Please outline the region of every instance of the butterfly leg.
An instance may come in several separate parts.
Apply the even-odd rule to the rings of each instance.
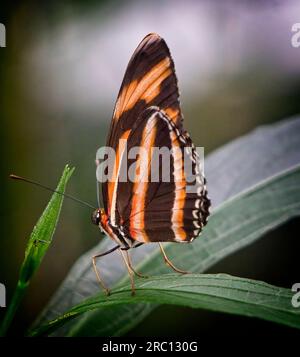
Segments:
[[[142,278],[148,278],[149,276],[143,274],[137,271],[133,268],[132,262],[130,256],[127,249],[126,251],[125,249],[125,254],[126,254],[129,267],[134,274]]]
[[[102,257],[111,253],[120,247],[118,245],[103,253],[93,256],[92,259],[93,267],[98,281],[101,287],[102,287],[108,297],[110,294],[110,290],[108,289],[103,281],[100,276],[99,272],[97,268],[96,261],[96,259]]]
[[[160,243],[158,243],[164,259],[166,264],[170,267],[175,271],[181,274],[187,274],[190,272],[182,270],[175,267],[171,261],[169,259],[166,254],[164,249],[162,245],[162,243],[158,242]]]
[[[131,283],[132,296],[133,295],[135,295],[135,290],[134,277],[133,272],[130,267],[126,254],[124,254],[123,250],[119,248],[118,250],[120,253],[122,257],[126,267],[127,268]]]

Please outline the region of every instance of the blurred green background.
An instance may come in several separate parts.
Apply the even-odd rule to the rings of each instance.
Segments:
[[[157,32],[167,41],[175,61],[181,94],[185,125],[197,146],[204,146],[206,155],[214,149],[260,125],[271,123],[300,112],[300,48],[292,48],[291,41],[293,24],[300,21],[300,1],[115,1],[57,1],[41,2],[27,0],[1,3],[0,20],[6,27],[6,48],[0,48],[0,54],[1,186],[0,282],[6,284],[8,303],[16,282],[27,238],[50,196],[48,192],[26,184],[12,182],[7,178],[11,171],[54,187],[66,162],[76,168],[67,192],[92,203],[96,204],[96,185],[94,161],[96,150],[104,144],[116,96],[129,58],[141,39],[149,32]],[[63,211],[53,244],[31,286],[11,333],[19,333],[33,320],[55,291],[76,259],[85,251],[96,244],[101,236],[96,227],[91,224],[89,210],[65,199]],[[210,270],[259,279],[290,288],[297,279],[297,253],[293,231],[299,227],[299,221],[294,220],[254,245],[228,258]],[[173,307],[161,307],[133,331],[131,335],[197,335],[203,332],[221,333],[226,329],[227,333],[291,332],[287,328],[256,320]],[[178,324],[168,323],[175,312]]]

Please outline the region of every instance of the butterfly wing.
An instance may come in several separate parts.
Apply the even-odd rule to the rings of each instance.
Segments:
[[[128,65],[116,102],[107,142],[107,146],[113,148],[117,152],[119,144],[119,139],[125,139],[131,129],[139,116],[147,108],[151,106],[156,106],[164,110],[171,120],[175,123],[179,129],[182,125],[182,116],[180,108],[178,88],[174,65],[170,52],[164,40],[157,34],[151,33],[143,39],[135,51]],[[116,177],[102,184],[102,192],[104,207],[105,210],[110,216],[115,186]],[[117,161],[114,173],[118,173]]]
[[[116,214],[111,217],[111,224],[118,226],[122,225],[124,234],[134,241],[143,242],[162,242],[166,241],[189,242],[199,235],[202,228],[206,223],[209,212],[210,201],[207,197],[207,193],[205,185],[205,180],[200,171],[198,156],[189,135],[178,128],[165,112],[156,107],[150,107],[141,114],[132,128],[127,139],[127,148],[129,155],[132,148],[137,148],[136,160],[123,156],[120,172],[128,172],[129,181],[125,182],[117,181],[116,197],[114,210]],[[162,158],[156,153],[171,154]]]

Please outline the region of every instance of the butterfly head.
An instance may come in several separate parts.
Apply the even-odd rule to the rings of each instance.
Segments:
[[[92,223],[98,226],[100,225],[98,224],[100,224],[103,212],[103,209],[98,208],[96,209],[92,212],[91,218],[92,222]]]

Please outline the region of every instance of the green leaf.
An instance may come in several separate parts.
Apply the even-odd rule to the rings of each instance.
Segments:
[[[13,318],[32,277],[39,267],[46,252],[51,244],[53,235],[57,224],[63,200],[63,195],[57,193],[53,193],[52,197],[33,230],[29,238],[25,252],[25,257],[20,270],[19,279],[16,289],[8,308],[0,329],[0,335],[3,336],[6,332]],[[66,185],[74,170],[66,166],[56,189],[56,191],[63,193],[65,190]]]
[[[237,278],[224,278],[224,275],[211,276],[199,275],[187,275],[179,278],[161,276],[143,281],[139,281],[137,287],[137,296],[133,298],[128,293],[128,287],[124,288],[128,294],[123,293],[124,287],[115,291],[112,297],[104,297],[102,293],[77,305],[61,317],[52,321],[48,325],[37,328],[33,334],[50,331],[82,313],[97,309],[94,315],[101,319],[99,313],[103,313],[103,309],[114,305],[125,304],[142,301],[163,304],[167,303],[206,308],[258,317],[285,324],[300,327],[299,315],[291,305],[291,293],[284,289],[275,288],[263,283]],[[277,226],[288,219],[300,214],[300,164],[293,168],[273,177],[254,187],[236,196],[222,205],[214,211],[207,226],[197,244],[183,245],[178,255],[178,245],[170,243],[165,245],[177,266],[182,266],[188,261],[190,270],[195,271],[200,271],[210,266],[226,254],[228,250],[233,251],[252,242],[268,230]],[[139,267],[150,267],[152,272],[162,272],[160,261],[159,252],[156,248],[147,259],[143,260]],[[80,332],[90,330],[92,320],[88,318],[71,329],[70,335],[77,335],[76,327]],[[204,280],[212,283],[212,285],[202,285]],[[208,290],[202,290],[206,286]],[[298,316],[298,324],[295,322]]]
[[[136,304],[142,302],[187,306],[193,308],[200,308],[260,318],[288,325],[294,327],[300,328],[300,310],[293,307],[291,303],[292,296],[292,292],[286,289],[277,287],[258,281],[230,276],[225,274],[191,274],[182,276],[166,274],[162,276],[138,281],[136,285],[136,296],[130,296],[131,289],[129,285],[118,289],[109,297],[99,294],[92,298],[85,301],[81,304],[76,306],[62,316],[52,321],[48,325],[43,326],[32,332],[32,336],[50,332],[67,321],[87,311],[91,311],[96,309],[113,307],[117,305],[121,305]]]
[[[276,124],[261,127],[246,135],[237,139],[217,150],[205,158],[205,172],[208,183],[208,191],[212,201],[213,213],[218,211],[221,204],[230,198],[300,163],[300,118],[293,118]],[[247,207],[234,215],[228,207],[216,217],[212,215],[202,235],[190,245],[169,244],[165,249],[176,265],[184,269],[200,273],[230,254],[252,243],[263,236],[267,232],[299,214],[298,208],[291,206],[284,207],[285,200],[293,197],[285,197],[282,189],[287,187],[280,182],[279,196],[274,195],[270,189],[264,200],[259,193],[258,200],[253,202],[253,207]],[[105,336],[122,335],[135,326],[155,308],[154,304],[142,303],[128,306],[124,305],[105,309],[101,308],[84,314],[74,319],[51,335],[62,336],[68,335]],[[91,257],[96,254],[108,250],[114,243],[107,237],[98,245],[79,258],[47,307],[36,322],[35,326],[43,324],[55,318],[83,300],[97,293],[99,289],[91,263]],[[158,253],[157,244],[148,244],[131,251],[132,257],[136,268],[151,275],[169,272]],[[108,257],[99,260],[97,264],[108,285],[112,287],[123,281],[127,275],[120,257],[115,253]],[[255,218],[247,228],[244,235],[241,227],[237,230],[243,220],[249,222],[249,215]],[[274,210],[280,218],[268,214]]]

